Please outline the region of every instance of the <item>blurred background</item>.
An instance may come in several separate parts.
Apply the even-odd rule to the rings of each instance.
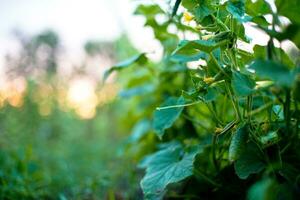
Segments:
[[[120,99],[118,95],[122,81],[115,82],[116,76],[112,76],[103,84],[103,72],[119,61],[134,55],[139,51],[153,52],[150,56],[154,60],[159,58],[159,47],[153,39],[152,33],[148,30],[143,28],[143,19],[132,15],[137,3],[126,0],[53,0],[49,1],[33,0],[0,0],[0,7],[0,165],[0,199],[108,199],[129,198],[133,194],[138,194],[139,190],[136,173],[132,173],[133,164],[122,152],[130,131],[131,123],[118,123],[121,118],[120,112],[126,113],[130,102]]]
[[[126,82],[126,72],[119,75],[113,74],[103,83],[103,72],[113,65],[140,52],[148,52],[147,56],[154,62],[161,58],[162,50],[151,29],[144,27],[145,20],[140,16],[133,15],[135,9],[138,4],[148,2],[165,2],[166,10],[170,10],[175,1],[147,0],[36,0],[0,0],[0,164],[0,199],[106,199],[110,200],[121,199],[142,199],[139,183],[142,172],[135,167],[141,147],[135,146],[128,148],[128,135],[135,131],[143,132],[142,128],[132,129],[133,125],[138,119],[138,115],[130,115],[132,107],[138,113],[137,100],[128,100],[136,91],[122,91],[121,89]],[[244,49],[251,49],[251,45],[258,44],[267,45],[268,36],[246,24],[246,33],[253,41]],[[136,81],[142,80],[143,74],[136,73]],[[284,48],[288,49],[292,44],[286,43]]]

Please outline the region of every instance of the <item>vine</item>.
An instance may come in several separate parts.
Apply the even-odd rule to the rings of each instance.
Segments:
[[[125,91],[135,88],[133,96],[136,100],[136,107],[142,108],[143,112],[135,112],[138,119],[147,121],[152,124],[136,134],[137,138],[128,148],[138,147],[140,153],[136,157],[141,160],[139,166],[145,170],[145,175],[140,182],[145,199],[158,199],[175,197],[181,199],[224,199],[228,198],[245,199],[295,199],[299,194],[300,158],[299,145],[299,96],[300,71],[299,58],[293,57],[274,45],[286,40],[293,42],[299,56],[300,39],[299,13],[294,7],[300,4],[299,0],[276,0],[277,11],[272,9],[268,2],[261,0],[254,1],[248,0],[175,0],[172,11],[164,10],[157,4],[141,5],[137,7],[136,14],[146,17],[145,26],[151,27],[157,40],[163,45],[164,53],[161,63],[152,63],[144,53],[113,67],[106,75],[107,76],[113,71],[136,65],[134,71],[143,70],[144,75],[137,77],[133,72],[129,73],[128,86]],[[251,51],[245,51],[239,47],[239,43],[251,43],[245,32],[245,24],[250,24],[271,36],[267,46],[255,45]],[[196,69],[188,67],[190,62],[202,60]],[[280,16],[286,16],[291,24],[283,25]],[[165,21],[158,21],[157,15],[171,16]],[[176,27],[177,33],[169,32],[169,26]],[[186,39],[189,34],[198,37],[193,40]],[[272,23],[265,19],[267,15],[272,16]],[[153,148],[145,147],[142,143],[150,144]],[[144,88],[150,85],[151,89]],[[158,137],[149,137],[154,134]]]

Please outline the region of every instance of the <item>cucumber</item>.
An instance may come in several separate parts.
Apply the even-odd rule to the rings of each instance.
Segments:
[[[238,159],[245,148],[248,137],[248,131],[247,126],[242,126],[235,132],[231,140],[230,146],[229,149],[229,160],[232,162],[236,161]]]

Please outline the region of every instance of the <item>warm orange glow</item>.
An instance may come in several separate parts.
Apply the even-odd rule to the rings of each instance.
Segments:
[[[85,78],[80,78],[76,79],[70,83],[70,87],[67,94],[67,101],[70,107],[74,109],[77,114],[81,117],[85,119],[89,119],[95,116],[96,112],[96,108],[98,103],[98,99],[95,92],[95,86],[94,82],[89,79]]]
[[[0,105],[2,107],[6,101],[7,102],[12,106],[15,107],[21,107],[23,104],[23,99],[26,91],[26,87],[27,87],[25,79],[23,77],[19,77],[12,80],[8,81],[6,81],[2,86],[1,84],[0,93]]]
[[[66,83],[60,83],[55,86],[51,84],[39,83],[33,94],[33,101],[38,104],[39,113],[43,116],[47,116],[51,115],[54,103],[57,102],[62,110],[69,111],[69,109],[73,109],[77,115],[83,119],[91,119],[96,115],[97,107],[105,104],[114,100],[117,94],[118,89],[117,85],[113,83],[102,85],[101,88],[97,88],[97,81],[96,81],[89,77],[78,77],[75,79],[70,81],[68,86],[66,86]],[[26,92],[27,86],[26,80],[22,77],[16,79],[4,81],[0,87],[0,107],[2,107],[7,103],[14,107],[21,107],[24,102],[24,97]]]
[[[98,104],[100,105],[104,105],[106,103],[110,102],[115,99],[116,96],[118,91],[118,86],[115,84],[107,84],[103,86],[99,92],[98,90]]]

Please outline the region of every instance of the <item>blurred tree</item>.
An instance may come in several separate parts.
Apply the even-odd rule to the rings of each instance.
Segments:
[[[55,74],[57,71],[57,61],[56,63],[59,46],[59,37],[55,32],[51,30],[47,30],[36,36],[32,39],[33,47],[36,52],[40,50],[41,49],[46,53],[45,64],[45,66],[43,66],[49,74]]]
[[[105,55],[110,58],[115,58],[116,54],[115,52],[115,48],[113,42],[106,42],[94,40],[88,40],[84,46],[85,51],[87,55],[92,57],[100,54],[103,55]]]
[[[113,41],[90,40],[85,43],[84,48],[87,55],[93,57],[99,55],[105,56],[115,61],[119,61],[134,54],[138,52],[133,46],[130,41],[130,40],[126,34],[122,34],[117,40]]]
[[[8,70],[8,74],[12,76],[38,76],[45,73],[51,76],[57,72],[57,57],[59,53],[60,41],[59,37],[54,31],[50,30],[46,30],[39,34],[35,35],[31,37],[26,35],[19,31],[15,31],[15,35],[20,46],[19,53],[16,55],[7,55],[6,58],[7,63],[6,63]]]

